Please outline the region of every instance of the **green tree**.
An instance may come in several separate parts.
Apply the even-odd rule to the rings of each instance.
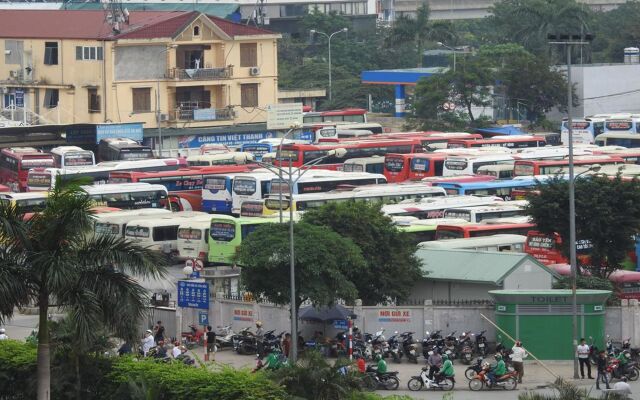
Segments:
[[[38,307],[39,318],[37,370],[38,390],[38,399],[48,399],[50,392],[50,337],[48,325],[49,307],[54,305],[66,311],[76,337],[85,342],[91,342],[97,333],[94,327],[101,323],[116,335],[122,337],[134,336],[130,321],[139,319],[146,310],[147,293],[130,275],[160,277],[164,271],[161,255],[119,238],[89,235],[92,219],[92,200],[75,185],[56,185],[56,189],[49,194],[43,211],[26,220],[21,209],[6,202],[0,203],[0,233],[4,244],[0,253],[0,318],[4,319],[13,315],[14,308],[34,304]]]
[[[637,45],[640,40],[640,27],[637,23],[640,17],[640,2],[634,1],[628,1],[619,5],[615,8],[607,12],[600,12],[595,14],[595,19],[594,28],[595,38],[591,46],[593,53],[594,62],[623,62],[624,58],[624,48]]]
[[[305,222],[299,222],[294,225],[295,239],[295,252],[296,310],[303,301],[309,300],[315,305],[323,306],[333,304],[336,299],[353,300],[358,296],[356,286],[349,278],[351,271],[362,271],[366,266],[360,250],[350,239],[344,238],[325,227],[311,225]],[[243,241],[237,253],[238,264],[242,265],[241,279],[246,289],[258,297],[263,297],[276,304],[284,305],[290,303],[290,248],[288,224],[263,224]]]
[[[366,262],[365,268],[347,270],[346,274],[349,280],[355,284],[359,297],[365,305],[374,305],[391,299],[400,300],[407,297],[416,280],[422,277],[420,261],[415,257],[415,246],[403,238],[401,234],[392,223],[391,219],[382,213],[379,204],[371,204],[367,202],[347,202],[343,203],[330,203],[322,207],[306,212],[303,217],[304,222],[316,225],[326,226],[340,235],[350,239],[360,248]]]
[[[639,180],[623,181],[620,176],[612,180],[606,177],[595,176],[586,178],[578,178],[575,185],[576,233],[577,240],[589,239],[594,244],[589,254],[592,272],[604,278],[611,268],[617,268],[624,259],[628,250],[633,248],[634,244],[633,236],[640,231],[640,184]],[[564,255],[568,257],[570,248],[569,233],[569,185],[567,180],[556,177],[538,185],[539,195],[533,194],[528,197],[529,203],[525,210],[536,224],[538,230],[548,234],[557,233],[563,238],[561,248]]]

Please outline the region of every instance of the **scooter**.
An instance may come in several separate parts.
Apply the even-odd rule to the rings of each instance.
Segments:
[[[366,370],[366,386],[373,390],[379,389],[390,390],[397,390],[399,386],[399,380],[397,377],[398,373],[397,371],[389,372],[382,374],[378,374],[372,366],[368,366]]]
[[[473,379],[483,368],[482,363],[483,363],[483,359],[482,357],[478,357],[477,359],[476,357],[476,364],[472,365],[465,370],[465,377],[469,380]]]
[[[391,336],[388,341],[388,349],[384,356],[390,356],[394,362],[400,363],[403,355],[403,350],[399,340],[399,336],[397,331],[395,331],[394,335]]]
[[[484,357],[486,356],[487,347],[486,344],[487,341],[485,336],[486,330],[484,330],[480,332],[475,334],[476,348],[477,353]]]
[[[403,332],[400,336],[400,340],[402,347],[403,352],[407,357],[408,360],[413,362],[417,364],[417,360],[418,356],[417,347],[413,338],[414,332]]]
[[[489,363],[485,363],[481,371],[469,381],[469,388],[473,391],[478,391],[484,389],[497,389],[499,388],[507,390],[515,390],[517,387],[517,372],[508,372],[496,379],[498,380],[489,382],[488,373],[491,367]]]
[[[422,351],[424,358],[428,358],[429,352],[437,349],[441,354],[440,344],[442,340],[442,336],[440,334],[441,330],[438,330],[431,333],[428,331],[425,332],[425,336],[422,342]]]
[[[428,389],[439,389],[444,391],[448,391],[453,390],[455,385],[455,381],[453,377],[446,377],[442,379],[438,380],[435,378],[430,380],[428,374],[429,367],[422,367],[421,372],[419,376],[414,376],[409,380],[407,385],[409,390],[414,391],[418,391],[425,387]]]
[[[458,339],[458,345],[460,356],[461,361],[465,364],[470,364],[473,358],[473,352],[471,338],[471,334],[468,332],[463,332]]]
[[[218,348],[230,347],[234,346],[233,338],[236,334],[230,325],[221,328],[221,332],[218,334],[216,334],[216,344]]]

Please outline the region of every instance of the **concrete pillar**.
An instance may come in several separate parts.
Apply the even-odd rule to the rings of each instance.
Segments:
[[[405,89],[404,85],[395,85],[395,117],[405,117]]]
[[[423,317],[424,322],[422,331],[418,337],[424,337],[426,331],[433,332],[435,328],[435,312],[432,300],[428,299],[424,301],[423,312]]]
[[[362,300],[360,299],[356,299],[354,305],[353,309],[353,313],[356,315],[356,319],[354,321],[354,326],[358,326],[360,332],[367,332],[366,328],[365,326],[366,322],[364,318],[364,314],[362,306]]]

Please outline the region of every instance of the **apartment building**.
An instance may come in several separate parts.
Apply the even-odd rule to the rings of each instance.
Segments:
[[[157,128],[159,120],[161,128],[190,128],[219,127],[266,121],[265,105],[277,103],[277,41],[281,35],[266,30],[195,12],[175,11],[132,11],[102,10],[5,10],[0,13],[0,43],[0,104],[3,108],[24,107],[41,116],[42,121],[63,123],[142,122],[145,128]]]

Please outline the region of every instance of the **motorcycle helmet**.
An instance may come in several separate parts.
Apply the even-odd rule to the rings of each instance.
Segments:
[[[623,354],[626,359],[630,359],[631,357],[631,356],[630,352],[626,351],[624,351]]]
[[[442,360],[445,361],[449,359],[449,356],[447,354],[443,354],[442,356]]]
[[[500,360],[502,359],[502,355],[498,353],[499,354],[495,354],[495,356],[494,356],[496,360]]]
[[[257,327],[261,327],[262,326],[262,322],[260,321],[256,321],[256,323],[255,323]]]
[[[5,332],[6,332],[4,328],[0,328],[0,334],[5,334]]]
[[[377,354],[375,358],[377,360],[375,361],[380,361],[382,358],[383,357],[379,354]]]

